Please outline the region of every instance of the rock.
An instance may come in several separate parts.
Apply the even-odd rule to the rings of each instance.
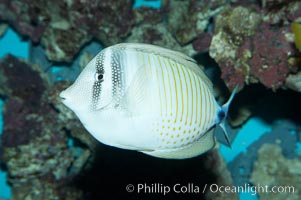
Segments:
[[[250,181],[251,181],[253,185],[268,186],[269,191],[273,189],[277,192],[265,192],[265,191],[258,193],[260,199],[290,199],[295,200],[300,199],[301,193],[301,173],[299,169],[301,168],[301,158],[289,159],[285,158],[283,154],[280,146],[276,144],[265,144],[258,150],[258,160],[254,164],[254,169],[251,175]]]
[[[285,82],[286,87],[287,87],[298,92],[301,92],[301,71],[300,71],[296,74],[290,74],[286,79],[286,84]]]
[[[135,17],[132,8],[133,0],[117,1],[118,0],[104,1],[97,0],[92,2],[78,0],[66,1],[55,0],[50,2],[45,0],[35,0],[31,1],[27,0],[23,1],[17,0],[15,1],[0,1],[0,21],[5,21],[14,28],[22,35],[28,36],[34,43],[42,42],[48,58],[53,61],[64,62],[71,62],[73,58],[81,48],[85,44],[93,38],[98,40],[105,45],[111,45],[119,42],[130,33],[131,29],[135,22]]]
[[[251,5],[247,7],[240,6],[225,8],[216,18],[215,34],[212,40],[209,53],[218,63],[222,73],[221,77],[229,88],[233,88],[238,85],[242,88],[246,85],[257,83],[261,83],[266,87],[275,91],[284,86],[287,76],[292,73],[296,73],[298,64],[295,62],[290,62],[291,58],[299,55],[288,36],[290,33],[290,29],[289,25],[284,24],[277,26],[273,26],[264,20],[265,16],[263,12],[259,12],[259,8],[255,5]]]
[[[77,120],[73,113],[64,112],[58,105],[59,99],[58,95],[59,83],[50,86],[47,76],[35,65],[31,65],[12,56],[9,55],[0,61],[0,95],[5,97],[4,110],[3,114],[4,122],[3,133],[1,136],[1,160],[6,165],[8,174],[8,182],[12,185],[13,195],[12,199],[66,199],[78,199],[82,196],[82,192],[70,186],[70,181],[83,170],[83,167],[90,158],[91,150],[88,146],[82,145],[79,147],[68,145],[69,141],[73,135],[74,129],[82,135],[88,135],[83,128],[76,129],[76,124],[80,124]],[[74,154],[75,147],[83,149],[78,154]],[[84,145],[90,142],[83,142]],[[84,141],[94,141],[90,139]],[[73,131],[69,129],[72,126]]]

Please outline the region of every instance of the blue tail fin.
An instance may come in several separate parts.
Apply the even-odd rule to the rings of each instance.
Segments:
[[[238,87],[238,84],[234,89],[229,99],[221,108],[218,112],[218,123],[221,128],[222,128],[227,142],[231,149],[231,144],[227,133],[225,125],[226,119],[228,113],[228,109],[237,91]]]

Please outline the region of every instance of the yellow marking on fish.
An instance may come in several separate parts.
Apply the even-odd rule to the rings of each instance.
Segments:
[[[208,106],[206,88],[204,88],[204,96],[203,97],[205,101],[204,105],[205,109],[205,113],[203,122],[204,122],[203,126],[203,130],[207,129],[206,128],[206,124],[208,112]]]
[[[165,85],[164,77],[164,73],[161,61],[160,62],[160,58],[158,58],[160,68],[161,68],[162,81],[164,93],[165,102],[166,106],[165,104],[166,114],[167,114],[168,103],[167,102],[167,97]]]
[[[198,87],[196,80],[196,75],[193,73],[192,72],[193,81],[195,89],[194,88],[195,96],[195,100],[193,105],[193,109],[195,113],[193,116],[195,117],[194,123],[196,123],[197,119],[197,107],[198,103],[197,94],[197,87],[198,89],[197,85]],[[192,120],[193,122],[193,119]]]
[[[156,78],[157,78],[156,82],[158,83],[158,88],[159,92],[158,90],[159,96],[160,101],[159,99],[160,108],[160,114],[162,117],[163,111],[162,112],[163,109],[162,104],[161,91],[159,81],[161,80],[159,78],[158,67],[155,67],[156,73]],[[163,120],[162,120],[163,122],[165,121]]]
[[[185,90],[186,88],[186,96],[185,96],[187,100],[186,105],[187,109],[186,110],[186,114],[185,125],[187,125],[187,121],[189,109],[188,101],[189,99],[188,92],[188,88],[186,79],[187,77],[186,76],[186,72],[185,74],[186,70],[183,69],[185,68],[182,68],[183,70],[184,79],[183,79],[185,83],[185,88],[186,86]]]
[[[203,102],[202,93],[203,87],[202,89],[202,84],[200,84],[199,92],[200,98],[200,102],[199,113],[200,113],[199,120],[199,124],[198,122],[200,129],[202,125],[202,107],[203,103],[202,100]]]
[[[149,54],[146,54],[147,56],[149,68],[151,70],[149,70],[151,77],[152,75],[152,70],[153,68],[151,64],[151,59]]]
[[[210,116],[208,123],[209,127],[208,125],[208,130],[211,126],[211,121],[214,114],[215,116],[214,108],[212,100],[212,97],[211,99],[209,95],[210,107],[210,113],[209,118]]]
[[[197,77],[197,102],[198,102],[196,110],[197,110],[197,120],[196,122],[198,125],[201,118],[201,112],[199,112],[201,109],[202,104],[202,100],[200,92],[201,85],[199,77]]]
[[[177,72],[179,77],[180,87],[180,91],[179,91],[181,98],[181,113],[180,122],[182,122],[183,117],[184,101],[183,93],[182,82],[181,78],[180,74],[181,75],[179,71],[180,66],[176,63],[175,62]]]
[[[208,100],[208,104],[207,105],[208,109],[208,113],[207,122],[206,121],[207,126],[206,130],[207,130],[210,119],[211,113],[211,108],[209,94],[208,92],[210,91],[206,90],[207,92],[208,97],[207,95]]]
[[[175,73],[173,68],[176,67],[172,65],[174,64],[169,61],[171,60],[168,60],[169,64],[170,64],[170,68],[172,72],[172,74],[174,85],[175,92],[176,98],[175,97],[176,104],[175,102],[176,111],[176,115],[174,121],[176,124],[178,117],[178,96],[177,87]]]
[[[168,67],[165,61],[165,60],[164,58],[163,62],[167,71],[168,82],[170,95],[170,108],[171,106],[170,110],[170,114],[172,117],[172,110],[173,106],[172,101],[172,90],[170,76],[168,72]]]
[[[188,88],[191,88],[191,98],[192,96],[191,100],[192,98],[191,109],[191,113],[190,124],[189,122],[190,126],[192,125],[193,115],[194,112],[192,111],[194,110],[193,107],[194,98],[193,91],[192,78],[191,77],[190,70],[187,70],[188,73],[187,73],[189,77],[189,82],[190,86],[189,84],[190,87]]]
[[[211,101],[209,91],[207,88],[207,96],[209,103],[207,104],[209,112],[208,110],[208,116],[207,123],[206,121],[207,126],[206,130],[210,127],[207,125],[209,125],[212,112],[211,102],[209,101]]]

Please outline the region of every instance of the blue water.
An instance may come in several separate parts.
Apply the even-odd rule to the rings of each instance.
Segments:
[[[301,143],[299,141],[296,145],[296,151],[299,153],[301,153]]]
[[[252,193],[246,193],[248,192],[244,193],[239,193],[239,199],[242,200],[258,200],[259,199],[257,195],[253,195]]]
[[[17,57],[25,59],[28,59],[29,53],[29,43],[26,41],[22,41],[22,40],[12,29],[8,29],[5,34],[5,35],[0,38],[0,58],[2,58],[6,55],[8,54],[12,54]]]
[[[133,6],[135,8],[141,7],[143,6],[148,7],[155,8],[159,9],[161,6],[161,0],[136,0]]]
[[[242,127],[238,133],[236,137],[232,143],[231,148],[229,148],[223,145],[221,145],[219,149],[221,154],[224,158],[227,163],[228,163],[233,160],[236,156],[242,152],[246,152],[248,146],[249,146],[254,142],[256,141],[264,134],[271,131],[272,129],[271,125],[268,124],[259,118],[253,117],[255,118],[250,118]],[[244,200],[258,200],[258,196],[251,193],[246,192],[244,193],[239,193],[239,199]]]
[[[227,163],[228,163],[234,159],[238,154],[242,152],[246,152],[248,146],[259,139],[264,133],[269,132],[273,129],[272,128],[271,125],[267,124],[259,118],[253,118],[249,119],[243,126],[240,130],[236,137],[231,146],[231,148],[229,148],[223,145],[220,146],[220,151],[222,155],[225,159]]]

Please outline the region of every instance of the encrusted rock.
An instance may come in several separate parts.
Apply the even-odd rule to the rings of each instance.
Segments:
[[[174,50],[179,51],[188,55],[192,55],[196,53],[191,44],[188,45],[184,47],[181,47],[177,42],[170,32],[167,31],[166,26],[162,23],[160,23],[155,25],[149,24],[142,24],[133,28],[132,35],[129,36],[126,40],[126,42],[150,43],[153,44],[170,49]]]
[[[169,30],[175,37],[180,44],[184,45],[190,42],[194,39],[206,29],[209,23],[210,18],[214,16],[223,9],[223,7],[230,1],[225,0],[203,1],[190,0],[188,1],[174,0],[176,1],[168,1],[169,12],[167,13],[168,21],[167,25]]]
[[[41,41],[46,50],[46,53],[49,59],[55,61],[65,61],[70,62],[84,44],[94,38],[106,45],[110,45],[119,42],[130,33],[131,29],[135,22],[135,17],[132,8],[133,0],[129,0],[119,1],[115,0],[109,1],[102,1],[98,0],[92,1],[83,1],[79,0],[67,1],[56,0],[52,1],[42,0],[25,0],[7,1],[0,1],[0,21],[7,21],[9,25],[13,26],[20,34],[27,36],[35,43],[39,43]]]
[[[226,162],[225,161],[222,157],[218,150],[218,146],[214,149],[207,153],[207,159],[204,165],[218,177],[216,184],[219,186],[227,186],[232,187],[233,183],[230,172],[228,171]],[[225,200],[231,200],[238,199],[238,195],[239,194],[235,193],[217,192],[215,193],[207,189],[206,194],[206,196],[205,194],[207,200]],[[210,185],[208,185],[209,189]]]
[[[291,74],[286,78],[286,82],[285,85],[289,88],[298,92],[301,92],[301,71],[296,74]]]
[[[287,77],[290,73],[296,73],[297,69],[298,63],[294,62],[290,62],[290,59],[299,55],[288,36],[290,33],[289,25],[273,26],[262,19],[265,13],[257,12],[259,8],[255,5],[249,7],[238,6],[225,9],[217,16],[216,21],[215,35],[212,40],[210,48],[210,56],[214,58],[218,63],[222,73],[221,77],[230,89],[238,85],[242,88],[245,84],[260,83],[267,87],[275,90],[283,86]]]
[[[76,153],[75,149],[80,147],[72,146],[68,142],[72,138],[73,132],[68,126],[75,128],[78,123],[73,113],[64,113],[55,106],[54,95],[58,98],[58,92],[56,85],[52,89],[45,74],[33,66],[10,55],[9,55],[0,62],[0,95],[5,97],[4,109],[4,122],[3,133],[1,136],[1,160],[5,162],[8,174],[8,182],[12,185],[13,191],[13,195],[12,199],[16,200],[23,199],[63,199],[79,199],[82,195],[81,191],[68,186],[70,181],[80,172],[90,156],[91,149],[84,145],[81,146],[81,151]],[[82,129],[78,128],[77,131],[82,130],[81,135],[89,135]],[[47,189],[42,188],[47,185]]]
[[[250,180],[255,186],[260,185],[264,187],[267,186],[270,191],[275,185],[274,192],[270,192],[263,191],[258,193],[260,199],[286,199],[297,200],[301,198],[301,170],[300,172],[301,164],[301,159],[289,159],[285,158],[283,154],[280,146],[276,144],[265,144],[258,150],[258,160],[254,164],[254,171],[252,172]]]

